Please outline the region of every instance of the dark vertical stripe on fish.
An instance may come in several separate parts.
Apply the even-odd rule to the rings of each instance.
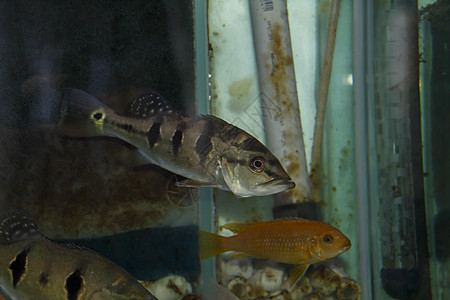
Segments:
[[[173,136],[172,137],[172,153],[175,155],[177,155],[180,147],[181,147],[183,136],[183,132],[180,130],[176,130]]]
[[[70,300],[77,300],[79,295],[79,293],[82,287],[83,281],[80,270],[76,269],[71,275],[67,277],[65,287],[67,291],[67,299]]]
[[[159,122],[154,122],[148,132],[147,139],[150,147],[152,148],[158,141],[161,137],[160,128],[161,123]]]
[[[23,249],[16,257],[14,261],[12,261],[9,267],[11,271],[11,273],[13,281],[13,287],[15,288],[22,278],[26,272],[27,258],[28,253],[31,249],[27,247],[27,248]]]
[[[209,136],[201,134],[198,138],[195,144],[195,150],[199,157],[201,165],[205,162],[207,156],[212,149],[212,143],[210,137],[207,137]]]

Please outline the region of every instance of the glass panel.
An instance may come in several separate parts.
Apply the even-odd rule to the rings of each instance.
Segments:
[[[143,156],[136,131],[131,139],[123,138],[119,131],[133,132],[139,122],[138,118],[130,119],[126,125],[100,133],[111,137],[86,137],[93,134],[83,126],[64,129],[64,134],[58,124],[61,110],[67,113],[72,89],[79,89],[95,97],[121,115],[130,115],[128,111],[133,100],[150,95],[149,89],[156,91],[176,110],[189,114],[197,113],[196,90],[193,5],[191,1],[38,1],[0,1],[0,51],[2,62],[0,69],[1,85],[0,134],[2,177],[1,185],[2,217],[6,207],[19,206],[26,210],[45,236],[54,240],[63,240],[86,246],[114,261],[139,280],[152,281],[174,274],[182,276],[172,281],[185,283],[186,291],[191,292],[201,271],[197,252],[198,206],[199,190],[192,188],[179,188],[175,183],[183,179],[153,164]],[[59,273],[57,268],[49,273],[50,277],[65,278],[71,274]],[[52,253],[45,253],[43,259],[52,259]],[[65,289],[61,286],[60,297],[64,298]],[[77,137],[67,137],[71,133]]]
[[[446,157],[449,147],[446,131],[449,127],[448,115],[450,111],[449,102],[444,100],[449,98],[448,78],[450,69],[449,60],[449,36],[448,19],[449,5],[444,1],[420,1],[422,21],[420,25],[420,41],[421,65],[420,82],[422,105],[422,115],[424,151],[424,164],[428,229],[428,243],[430,251],[430,270],[432,279],[433,297],[437,299],[445,299],[450,297],[450,287],[448,279],[450,275],[449,254],[448,235],[446,231],[449,226],[450,217],[448,196],[450,191],[447,182],[447,170],[449,162]]]
[[[449,56],[448,1],[342,1],[332,0],[274,1],[269,0],[191,1],[40,1],[0,1],[0,53],[1,57],[0,164],[2,168],[0,226],[0,286],[11,296],[26,298],[16,286],[29,284],[31,292],[45,285],[57,295],[77,294],[88,275],[83,271],[100,260],[91,252],[65,244],[49,244],[60,249],[32,257],[32,248],[19,243],[48,243],[47,238],[88,247],[123,267],[160,299],[249,299],[445,299],[450,298],[448,236],[450,213],[448,175]],[[227,141],[214,164],[213,182],[186,181],[177,171],[192,179],[193,173],[182,168],[202,154],[197,142],[204,140],[209,153],[216,145],[212,136],[237,133],[236,125],[255,138]],[[248,190],[243,184],[262,170],[272,179],[279,175],[269,167],[279,161],[297,187],[277,193],[254,192],[268,183],[251,182]],[[198,233],[198,229],[224,236],[241,236],[250,227],[258,228],[238,247],[224,238],[210,238],[226,252],[203,261],[199,256],[205,253],[205,234]],[[323,234],[331,225],[352,242],[329,257]],[[196,121],[163,123],[174,110],[187,118],[211,114],[207,128],[196,127]],[[264,225],[277,238],[258,248],[268,252],[253,256],[245,251],[264,242],[254,238]],[[286,235],[293,220],[316,225],[298,231],[292,241]],[[70,264],[70,268],[34,269],[33,259],[51,264]],[[99,278],[103,282],[124,270],[109,266]],[[75,254],[56,259],[62,248],[89,257],[81,263]],[[251,165],[244,154],[256,144],[257,163]],[[292,286],[292,275],[311,264],[299,282]],[[58,290],[46,279],[65,278],[65,287]],[[42,236],[34,232],[21,207],[38,226]],[[20,274],[39,274],[39,286]],[[157,154],[144,149],[161,145],[167,148]],[[184,143],[189,144],[182,159],[175,158]],[[269,162],[261,160],[269,151],[275,155]],[[190,136],[183,134],[188,124],[195,132]],[[237,147],[231,159],[223,153]],[[282,243],[290,250],[278,256]],[[19,221],[8,219],[16,213],[23,217]],[[318,134],[317,123],[323,125],[323,137]],[[82,115],[92,123],[81,123]]]

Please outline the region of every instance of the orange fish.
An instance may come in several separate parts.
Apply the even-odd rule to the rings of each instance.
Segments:
[[[290,281],[292,286],[303,276],[310,264],[317,263],[334,257],[347,251],[351,246],[351,241],[342,233],[337,229],[327,224],[316,221],[290,219],[288,220],[277,220],[265,222],[247,223],[232,223],[224,225],[223,227],[237,234],[230,237],[225,237],[199,230],[199,255],[202,260],[228,251],[235,251],[243,253],[244,256],[250,256],[269,259],[274,261],[296,265],[290,275]]]

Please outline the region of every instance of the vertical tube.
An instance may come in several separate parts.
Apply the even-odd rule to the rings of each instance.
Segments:
[[[366,76],[367,72],[366,65],[366,56],[368,47],[366,39],[366,21],[370,24],[371,18],[367,18],[365,1],[361,0],[354,1],[353,17],[354,21],[353,26],[354,72],[353,76],[355,105],[354,111],[355,119],[355,143],[356,165],[357,195],[358,206],[359,240],[360,266],[360,281],[363,297],[368,300],[373,299],[371,284],[372,280],[371,276],[370,245],[369,210],[368,203],[369,196],[368,167],[368,145],[370,137],[367,137],[368,121],[368,114],[366,96]]]
[[[321,75],[317,103],[317,107],[312,150],[311,165],[312,197],[315,201],[319,201],[320,197],[320,167],[320,163],[323,134],[323,130],[325,119],[326,106],[328,97],[328,93],[332,69],[336,36],[340,5],[340,0],[333,0],[331,4],[325,49],[323,67]]]
[[[286,1],[258,0],[249,0],[259,80],[262,111],[266,134],[267,145],[280,160],[288,173],[296,184],[295,188],[275,196],[276,206],[297,203],[302,203],[310,201],[310,188],[299,108],[290,37]]]
[[[426,221],[425,214],[422,160],[422,145],[421,134],[418,61],[418,26],[417,5],[415,1],[405,0],[388,5],[388,10],[379,10],[376,18],[380,23],[376,26],[383,29],[375,32],[378,43],[374,43],[375,52],[375,85],[377,92],[375,96],[376,140],[377,150],[379,209],[379,250],[381,254],[381,269],[380,276],[383,289],[391,297],[402,298],[431,299],[427,239],[425,228]]]
[[[194,0],[194,22],[195,29],[194,33],[195,37],[196,77],[195,83],[196,85],[196,96],[198,113],[203,114],[208,113],[207,105],[208,101],[207,101],[209,93],[208,88],[208,79],[207,77],[209,73],[207,61],[207,25],[206,20],[207,13],[205,0]],[[212,221],[212,192],[211,188],[203,188],[201,193],[199,209],[200,209],[200,217],[199,226],[202,230],[211,231],[213,222]],[[206,282],[214,277],[214,268],[213,261],[210,259],[201,262],[202,276],[202,283]]]

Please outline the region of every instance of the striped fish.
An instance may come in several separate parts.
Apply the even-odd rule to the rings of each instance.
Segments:
[[[118,299],[153,300],[157,299],[126,271],[111,261],[89,249],[72,244],[52,242],[42,235],[35,224],[29,217],[26,212],[18,208],[2,208],[0,215],[0,290],[7,296],[13,299],[32,299],[36,300],[61,299],[72,300],[93,299]]]
[[[74,137],[109,136],[118,138],[136,147],[145,157],[150,162],[188,179],[178,183],[178,186],[191,187],[214,187],[230,191],[240,197],[260,196],[282,192],[295,186],[277,158],[258,140],[243,130],[218,118],[210,116],[186,116],[174,111],[157,92],[151,91],[131,101],[128,116],[118,114],[91,95],[78,89],[72,89],[67,92],[65,104],[62,111],[60,125],[64,134]]]

